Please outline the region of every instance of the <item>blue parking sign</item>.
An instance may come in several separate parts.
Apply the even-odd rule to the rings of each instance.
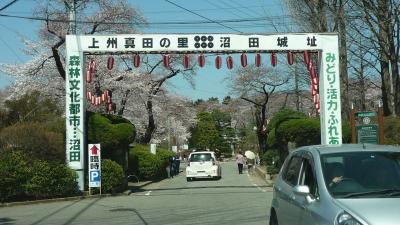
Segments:
[[[94,170],[90,171],[90,176],[89,178],[90,182],[89,186],[92,187],[100,187],[100,179],[101,181],[100,171],[98,170]]]

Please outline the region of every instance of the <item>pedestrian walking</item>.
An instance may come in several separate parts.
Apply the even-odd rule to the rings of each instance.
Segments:
[[[170,177],[173,178],[175,174],[175,157],[171,157],[170,160]]]
[[[243,165],[244,165],[246,161],[245,162],[245,157],[243,156],[242,151],[239,151],[239,154],[236,155],[236,162],[238,166],[239,175],[240,174],[244,173],[243,172]]]

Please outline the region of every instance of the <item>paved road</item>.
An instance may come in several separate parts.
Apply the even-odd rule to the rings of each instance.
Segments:
[[[116,224],[159,225],[174,224],[178,225],[189,224],[216,225],[232,224],[261,225],[268,224],[269,208],[272,196],[271,187],[266,187],[264,183],[256,177],[246,174],[237,174],[235,162],[225,162],[222,166],[222,180],[199,180],[187,183],[184,173],[174,178],[151,184],[140,190],[135,192],[128,196],[111,197],[47,203],[0,208],[0,225],[7,224],[25,224],[29,225],[44,224],[90,224],[94,225],[101,224]]]

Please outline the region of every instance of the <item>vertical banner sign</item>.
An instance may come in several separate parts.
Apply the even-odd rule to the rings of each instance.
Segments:
[[[322,77],[322,82],[320,91],[321,95],[321,144],[333,145],[337,145],[342,144],[341,102],[340,99],[340,86],[339,65],[338,42],[337,37],[330,37],[325,43],[325,47],[322,53],[322,71],[320,72]]]
[[[89,158],[88,162],[89,180],[89,188],[96,187],[101,187],[101,151],[100,144],[89,144],[88,147],[88,154]]]
[[[83,66],[83,60],[82,53],[78,51],[71,52],[67,52],[66,81],[66,157],[68,166],[77,172],[79,189],[84,190],[84,148],[85,150],[84,127],[85,123],[84,120],[85,114],[84,89],[83,74],[82,70]],[[68,46],[73,48],[73,45]]]

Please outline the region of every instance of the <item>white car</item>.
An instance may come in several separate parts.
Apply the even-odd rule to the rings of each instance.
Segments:
[[[188,161],[188,165],[186,169],[186,175],[187,181],[190,181],[196,178],[209,178],[220,179],[221,177],[221,167],[215,156],[215,153],[211,151],[202,151],[200,152],[192,152],[189,156]]]

